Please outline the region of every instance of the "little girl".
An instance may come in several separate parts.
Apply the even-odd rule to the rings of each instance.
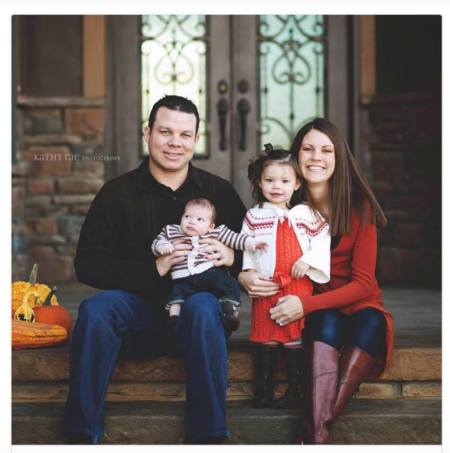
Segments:
[[[318,283],[324,283],[330,280],[330,237],[328,224],[318,212],[312,211],[306,204],[296,204],[297,192],[300,186],[300,171],[294,158],[288,151],[274,148],[269,143],[265,147],[265,153],[249,164],[248,175],[253,187],[253,195],[257,204],[247,212],[241,231],[269,244],[265,254],[248,252],[244,252],[243,270],[253,269],[277,282],[281,290],[274,296],[257,298],[252,300],[252,318],[250,340],[257,343],[255,366],[255,407],[271,407],[281,408],[298,407],[301,399],[300,367],[303,362],[303,352],[301,333],[304,323],[303,319],[283,325],[271,320],[269,310],[278,303],[281,297],[291,294],[301,296],[312,294],[313,288],[312,280]],[[278,347],[281,343],[286,349],[286,359],[288,387],[284,396],[273,402],[274,375]]]

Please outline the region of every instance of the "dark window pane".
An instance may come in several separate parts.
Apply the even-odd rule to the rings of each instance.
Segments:
[[[441,80],[441,16],[376,16],[376,33],[377,93],[384,94],[414,92],[440,92]]]
[[[22,80],[21,93],[32,96],[80,96],[82,92],[81,72],[82,68],[82,16],[23,16],[20,18],[21,24],[21,47],[22,59],[21,76]]]

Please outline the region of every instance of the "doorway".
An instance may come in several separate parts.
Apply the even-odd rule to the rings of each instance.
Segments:
[[[194,165],[230,180],[248,207],[252,203],[247,174],[248,161],[258,154],[264,143],[270,142],[287,149],[300,126],[315,116],[327,116],[346,130],[348,113],[347,72],[347,29],[345,16],[218,16],[110,16],[108,31],[110,47],[109,70],[110,75],[108,108],[111,134],[110,144],[120,156],[120,161],[111,171],[111,176],[128,171],[136,166],[145,152],[141,132],[153,103],[164,94],[177,94],[187,96],[197,104],[201,115],[200,140],[194,160]]]

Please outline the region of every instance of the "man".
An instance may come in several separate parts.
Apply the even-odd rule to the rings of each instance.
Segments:
[[[220,222],[239,232],[245,212],[244,205],[230,184],[219,177],[195,168],[190,162],[198,139],[199,116],[196,106],[187,99],[177,96],[165,96],[153,106],[144,135],[148,147],[149,155],[138,168],[106,183],[95,197],[81,230],[75,261],[76,277],[84,283],[104,290],[81,302],[71,341],[71,366],[69,395],[64,414],[64,431],[70,442],[99,443],[103,433],[104,401],[107,387],[120,351],[155,350],[162,342],[167,315],[163,308],[170,285],[170,267],[183,259],[190,247],[185,244],[176,244],[174,252],[154,259],[150,247],[152,241],[165,225],[179,222],[184,204],[191,198],[208,197],[216,206]],[[189,443],[219,443],[229,436],[225,416],[225,404],[227,380],[227,366],[226,333],[223,326],[221,307],[216,297],[203,291],[187,299],[175,330],[177,346],[181,353],[187,374],[186,389],[186,417]],[[233,251],[212,238],[207,245],[215,265],[237,266]]]

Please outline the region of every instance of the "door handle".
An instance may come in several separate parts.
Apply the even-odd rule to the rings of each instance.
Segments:
[[[219,129],[220,133],[219,144],[219,150],[224,151],[227,149],[226,140],[226,125],[228,110],[228,102],[225,97],[221,97],[217,104],[217,110],[219,118]]]
[[[239,119],[239,134],[240,132],[239,141],[239,151],[245,151],[247,146],[246,134],[247,124],[247,116],[250,111],[250,105],[247,99],[241,98],[238,102],[237,107]]]

